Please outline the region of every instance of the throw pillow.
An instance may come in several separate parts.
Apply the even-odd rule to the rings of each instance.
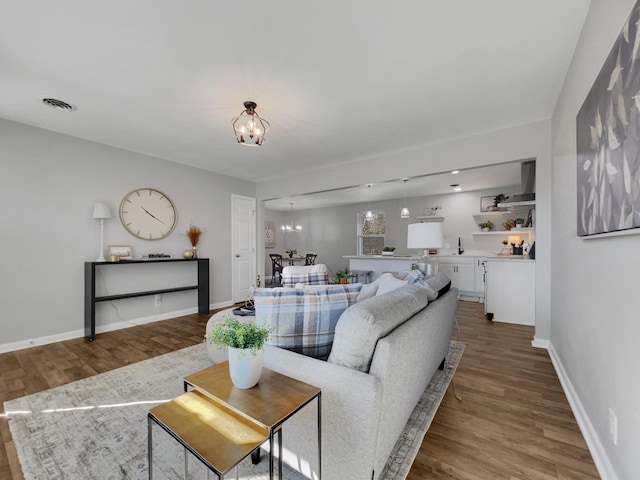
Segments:
[[[407,270],[398,272],[393,275],[400,280],[406,280],[410,284],[418,282],[424,282],[424,275],[418,270]]]
[[[376,292],[376,296],[392,291],[405,285],[408,283],[406,280],[400,280],[396,278],[390,273],[384,273],[377,281],[378,287]]]
[[[358,294],[357,301],[359,302],[366,299],[370,298],[376,295],[378,288],[378,284],[374,282],[369,284],[363,284],[360,293]]]

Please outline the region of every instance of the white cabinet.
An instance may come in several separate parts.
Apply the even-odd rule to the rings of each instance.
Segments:
[[[441,257],[443,258],[438,258],[439,270],[450,278],[453,287],[457,287],[462,293],[476,293],[475,282],[475,269],[474,265],[475,259],[474,257],[468,257],[464,258],[460,257]]]
[[[507,259],[496,259],[488,258],[487,265],[486,311],[488,317],[495,321],[528,325],[535,325],[535,261],[531,260]]]

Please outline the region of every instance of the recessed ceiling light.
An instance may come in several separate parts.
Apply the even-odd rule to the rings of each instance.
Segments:
[[[51,98],[42,98],[42,102],[46,105],[57,110],[68,111],[74,111],[78,109],[76,107],[66,102],[57,99]]]
[[[455,190],[454,191],[458,192],[462,190],[462,189],[461,187],[457,187],[453,189]]]
[[[454,174],[454,175],[459,173],[459,170],[454,170],[450,172],[452,173],[450,174]]]

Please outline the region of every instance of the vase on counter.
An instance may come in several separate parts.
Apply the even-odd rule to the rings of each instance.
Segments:
[[[195,259],[198,258],[198,250],[196,246],[193,246],[192,249],[192,257],[190,257]]]

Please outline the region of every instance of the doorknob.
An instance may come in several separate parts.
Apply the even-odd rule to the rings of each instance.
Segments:
[[[236,254],[235,257],[238,258],[242,255],[239,254]]]

